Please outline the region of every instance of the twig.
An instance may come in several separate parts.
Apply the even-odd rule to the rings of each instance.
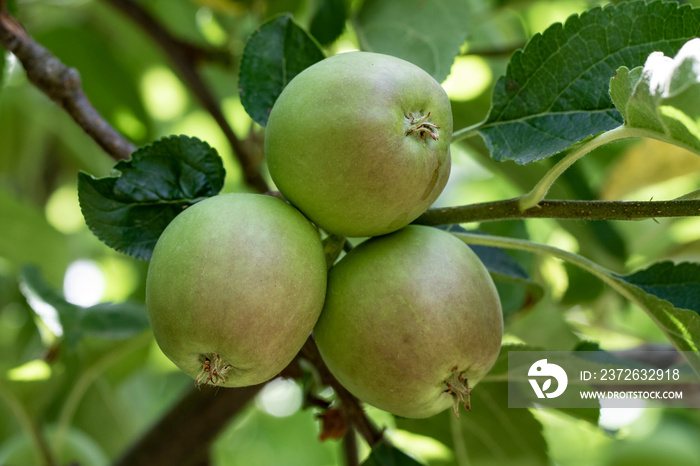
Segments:
[[[341,408],[345,414],[349,422],[349,426],[353,426],[362,437],[366,440],[370,447],[374,447],[377,443],[383,439],[383,433],[375,427],[365,414],[359,400],[349,392],[337,380],[330,372],[324,362],[313,339],[310,337],[305,344],[300,353],[305,358],[317,369],[322,382],[328,386],[332,387],[341,402]]]
[[[200,390],[192,388],[179,403],[175,406],[137,442],[132,445],[114,465],[119,466],[141,466],[178,465],[182,466],[208,464],[208,458],[211,445],[216,438],[216,434],[226,426],[234,414],[238,413],[257,394],[264,384],[250,387],[234,388],[205,387]]]
[[[348,420],[348,429],[343,438],[343,448],[345,455],[346,462],[346,466],[355,466],[359,465],[359,458],[357,441],[355,429],[353,428],[352,423]]]
[[[212,53],[185,43],[175,38],[163,28],[159,22],[138,4],[130,0],[104,0],[130,18],[142,28],[161,48],[169,58],[191,91],[197,98],[206,111],[210,113],[228,140],[234,154],[241,166],[245,180],[250,186],[262,193],[267,192],[269,188],[260,173],[258,159],[248,152],[242,143],[235,134],[225,117],[216,99],[197,70],[198,63],[205,57]]]
[[[656,218],[700,216],[700,200],[638,201],[594,201],[556,200],[542,201],[536,206],[520,212],[519,198],[507,200],[453,207],[430,209],[420,216],[414,223],[428,225],[439,225],[459,223],[478,222],[512,219],[543,218],[589,220],[634,220]]]
[[[0,45],[15,55],[25,68],[28,78],[33,84],[67,112],[87,134],[115,160],[128,159],[131,153],[135,150],[135,146],[110,126],[92,105],[82,90],[80,74],[77,70],[66,66],[45,48],[34,41],[17,20],[8,13],[2,1],[0,11]]]

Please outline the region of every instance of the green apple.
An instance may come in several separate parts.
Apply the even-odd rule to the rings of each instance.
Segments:
[[[291,362],[310,334],[323,306],[327,273],[323,249],[318,233],[311,223],[296,209],[277,198],[255,194],[223,194],[198,202],[177,216],[167,227],[157,242],[149,267],[146,288],[146,304],[155,339],[165,355],[199,383],[231,387],[253,385],[270,379]]]
[[[314,331],[316,343],[329,369],[342,385],[361,400],[396,415],[412,418],[429,417],[453,405],[456,415],[460,401],[469,407],[469,392],[492,367],[500,351],[503,329],[501,305],[494,283],[484,265],[469,247],[447,232],[430,227],[410,225],[394,233],[365,241],[346,255],[329,273],[326,303]]]
[[[450,173],[450,146],[453,122],[449,98],[439,84],[421,68],[395,57],[367,52],[351,52],[340,54],[316,63],[293,78],[278,98],[270,113],[265,135],[265,151],[271,177],[282,194],[315,223],[327,231],[343,236],[357,237],[381,235],[397,230],[410,223],[428,208],[443,190]]]

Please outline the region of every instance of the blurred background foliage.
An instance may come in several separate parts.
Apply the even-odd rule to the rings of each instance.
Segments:
[[[0,464],[36,464],[36,445],[47,441],[62,465],[71,461],[87,465],[108,464],[191,387],[192,382],[162,355],[147,331],[130,339],[116,341],[85,337],[70,351],[58,345],[56,331],[30,307],[18,284],[22,266],[36,265],[47,282],[71,303],[86,307],[102,302],[143,302],[147,263],[120,254],[103,245],[86,227],[76,197],[77,172],[81,169],[97,176],[107,176],[114,163],[68,116],[29,83],[22,68],[10,54],[3,54],[0,97]],[[227,175],[225,191],[247,190],[223,132],[180,78],[167,57],[141,28],[103,0],[16,0],[14,8],[29,33],[65,63],[81,71],[85,92],[102,115],[138,146],[170,134],[194,135],[215,147],[224,159]],[[546,289],[544,298],[534,304],[525,287],[499,286],[507,312],[506,339],[554,350],[572,350],[581,340],[592,340],[609,350],[668,342],[647,316],[590,277],[551,258],[513,254],[536,282]],[[325,21],[315,20],[320,7],[335,3],[318,0],[154,0],[140,2],[172,35],[183,41],[224,52],[228,59],[202,63],[200,68],[236,135],[260,154],[263,129],[251,121],[239,102],[236,71],[247,38],[266,18],[285,11],[326,44],[326,55],[359,48],[350,20],[337,40],[326,41]],[[602,409],[599,426],[557,412],[537,411],[552,462],[559,465],[700,464],[700,416],[697,412],[667,409]],[[503,74],[511,53],[551,24],[604,2],[583,1],[465,0],[471,12],[466,43],[443,84],[452,100],[456,130],[485,118],[495,80]],[[302,409],[302,390],[296,381],[281,379],[269,383],[246,410],[234,419],[214,444],[212,458],[219,465],[342,465],[342,447],[335,441],[318,442],[319,422],[313,409]],[[524,237],[577,252],[619,272],[631,271],[659,260],[700,261],[700,218],[636,222],[514,221],[481,225],[487,232]],[[549,195],[553,198],[650,200],[672,199],[700,186],[700,160],[694,155],[656,141],[634,141],[607,146],[595,151],[566,173]],[[530,189],[554,161],[548,160],[526,166],[492,162],[480,137],[453,146],[453,174],[437,206],[455,205],[511,198]],[[398,429],[392,416],[369,408],[369,413],[397,445],[429,464],[455,464],[455,453],[438,440]],[[353,14],[362,2],[344,2]]]

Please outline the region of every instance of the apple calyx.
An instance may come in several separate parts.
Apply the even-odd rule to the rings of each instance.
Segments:
[[[408,135],[415,133],[419,134],[421,139],[425,139],[426,134],[434,140],[439,140],[439,127],[436,125],[428,121],[430,115],[430,111],[425,115],[418,115],[417,117],[412,113],[408,113],[408,116],[405,117],[407,129],[405,134]]]
[[[459,405],[461,404],[469,411],[471,411],[470,400],[470,390],[467,378],[461,373],[458,374],[455,367],[450,377],[444,381],[447,387],[445,392],[452,395],[453,409],[455,416],[459,419]]]
[[[200,361],[202,361],[202,369],[195,380],[195,384],[198,389],[201,385],[205,386],[211,382],[212,386],[217,386],[221,383],[225,383],[227,379],[226,373],[227,374],[233,366],[224,361],[217,353],[212,353],[208,354],[200,354]]]

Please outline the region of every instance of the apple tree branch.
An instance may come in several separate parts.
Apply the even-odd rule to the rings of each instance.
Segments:
[[[79,71],[65,65],[31,37],[17,20],[10,15],[3,1],[0,5],[0,45],[13,54],[23,66],[30,82],[66,111],[85,132],[111,157],[116,160],[127,159],[136,147],[111,126],[92,105],[83,91]]]

